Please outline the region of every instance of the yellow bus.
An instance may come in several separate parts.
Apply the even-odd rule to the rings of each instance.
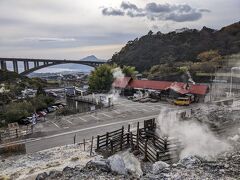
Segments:
[[[175,105],[179,105],[182,106],[186,105],[190,105],[191,101],[190,102],[190,98],[186,97],[181,97],[177,98],[174,102]]]

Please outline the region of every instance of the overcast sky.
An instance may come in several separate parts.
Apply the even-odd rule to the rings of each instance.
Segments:
[[[203,26],[218,29],[223,26],[231,24],[240,20],[240,0],[156,0],[133,0],[129,1],[115,0],[18,0],[0,0],[0,57],[7,57],[51,58],[68,59],[79,59],[93,54],[100,58],[110,59],[113,53],[120,50],[128,41],[146,34],[150,29],[154,32],[160,31],[165,33],[177,29],[185,27],[201,29]]]

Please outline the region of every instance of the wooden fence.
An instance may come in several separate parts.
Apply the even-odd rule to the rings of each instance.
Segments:
[[[175,140],[171,140],[171,141],[166,138],[160,138],[151,130],[155,129],[155,125],[152,123],[152,126],[149,126],[150,123],[144,122],[144,128],[139,128],[139,122],[137,125],[137,132],[130,131],[130,125],[128,125],[127,131],[124,131],[124,126],[120,129],[111,132],[107,132],[106,134],[97,136],[97,147],[96,151],[101,153],[105,156],[109,156],[119,151],[129,148],[133,151],[138,151],[144,155],[144,160],[154,162],[161,160],[170,163],[174,162],[177,160],[180,148],[180,143]],[[149,122],[153,121],[152,118]]]
[[[99,101],[95,98],[86,97],[82,96],[78,96],[78,97],[71,98],[76,101],[84,102],[92,104],[101,106],[102,105],[100,101]]]
[[[0,143],[6,142],[17,139],[22,138],[33,133],[33,126],[31,125],[32,126],[27,126],[23,128],[9,129],[3,132],[0,132]]]

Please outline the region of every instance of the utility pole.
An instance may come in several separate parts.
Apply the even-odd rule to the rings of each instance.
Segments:
[[[232,93],[233,81],[233,70],[240,70],[240,67],[232,67],[231,70],[231,76],[230,89],[230,94],[229,92],[230,96],[231,97],[232,97]]]

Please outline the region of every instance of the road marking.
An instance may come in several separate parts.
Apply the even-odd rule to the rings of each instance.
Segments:
[[[151,107],[151,110],[155,111],[153,110],[159,110],[161,109]]]
[[[147,109],[143,108],[141,108],[141,111],[149,112]]]
[[[71,124],[74,124],[69,120],[67,119],[65,120]]]
[[[60,136],[76,133],[88,130],[97,129],[103,127],[114,125],[120,124],[123,123],[129,123],[127,124],[134,122],[142,121],[147,119],[156,118],[159,116],[157,115],[150,115],[152,116],[148,116],[139,118],[131,119],[123,121],[116,122],[94,126],[86,128],[75,130],[67,132],[57,134],[49,136],[33,139],[29,141],[25,142],[28,143],[38,141],[44,139],[48,139]]]
[[[113,118],[113,117],[104,113],[99,113],[102,114],[107,117],[112,118]]]
[[[56,127],[60,128],[57,124],[51,121],[49,122],[53,123]]]
[[[95,116],[91,115],[89,115],[97,120],[99,120],[99,118]]]
[[[112,111],[116,112],[114,113],[121,114],[119,111],[115,110]]]
[[[70,127],[63,127],[63,129],[68,129]]]
[[[81,117],[78,117],[79,119],[85,122],[87,122],[87,120]]]

